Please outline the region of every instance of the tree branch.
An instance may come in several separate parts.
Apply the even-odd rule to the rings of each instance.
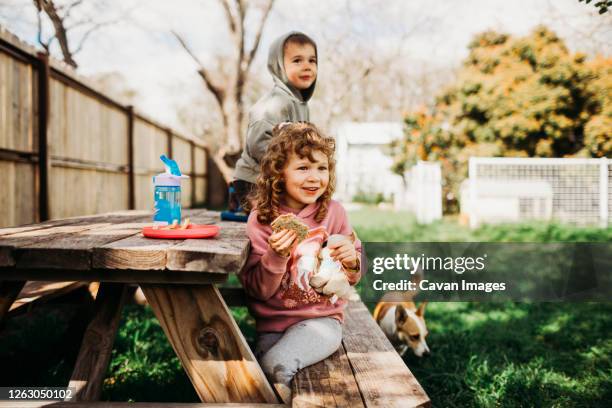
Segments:
[[[74,59],[69,48],[67,34],[64,25],[63,18],[59,16],[55,5],[52,0],[33,0],[37,9],[44,11],[51,21],[55,32],[55,36],[58,40],[63,57],[64,62],[76,69],[78,65]]]
[[[248,71],[259,47],[261,36],[267,20],[275,0],[269,0],[269,1],[264,9],[263,14],[260,25],[257,29],[255,36],[255,40],[253,45],[250,51],[247,56],[246,61],[244,73],[248,72]]]
[[[236,74],[238,86],[236,88],[236,95],[240,99],[241,89],[244,82],[243,67],[243,63],[245,51],[245,29],[244,25],[245,15],[245,10],[243,6],[242,0],[235,0],[236,7],[238,11],[238,17],[239,23],[238,28],[239,32],[235,32],[235,39],[236,47],[238,54],[236,61]]]
[[[235,34],[236,32],[236,23],[234,15],[232,13],[230,5],[228,1],[229,0],[219,0],[224,10],[230,27],[230,31]]]
[[[237,10],[238,10],[239,27],[241,27],[242,31],[243,33],[244,31],[244,23],[246,12],[244,5],[244,1],[242,0],[235,0]]]
[[[42,34],[42,20],[41,15],[42,11],[38,2],[39,1],[35,1],[35,5],[37,9],[37,40],[39,44],[43,47],[47,54],[49,54],[49,48],[51,41],[52,37],[46,42],[43,41]]]
[[[79,6],[83,1],[84,0],[77,0],[66,6],[66,10],[64,14],[64,20],[67,20],[70,16],[71,13],[74,8]],[[60,9],[58,6],[58,10]]]
[[[101,28],[107,26],[114,24],[115,24],[120,20],[112,20],[108,21],[95,24],[86,31],[83,35],[78,45],[74,50],[71,55],[75,55],[78,53],[82,50],[83,45],[87,39],[92,33]]]
[[[193,52],[187,44],[185,40],[176,32],[173,29],[171,32],[175,37],[186,52],[191,56],[194,61],[198,66],[198,73],[203,80],[207,88],[213,95],[217,101],[218,105],[222,109],[224,98],[225,100],[225,91],[222,87],[218,85],[213,82],[209,73],[202,63]]]

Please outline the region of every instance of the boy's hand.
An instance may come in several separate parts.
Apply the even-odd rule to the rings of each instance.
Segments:
[[[284,229],[282,229],[272,234],[268,239],[268,242],[273,251],[279,255],[284,257],[288,257],[290,255],[293,244],[296,242],[297,235],[295,231]]]
[[[330,254],[333,259],[341,262],[343,266],[349,269],[354,269],[357,265],[357,253],[353,243],[352,243],[348,237],[347,238],[333,243],[328,246],[330,250]]]

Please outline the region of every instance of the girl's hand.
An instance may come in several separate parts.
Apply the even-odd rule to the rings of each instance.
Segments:
[[[347,238],[346,239],[335,242],[333,244],[329,244],[330,254],[333,259],[341,262],[343,266],[349,269],[354,269],[357,265],[357,253],[353,243]]]
[[[268,239],[268,242],[273,251],[279,255],[283,257],[287,257],[290,255],[292,247],[295,242],[297,235],[295,231],[284,229],[282,229],[272,234]]]

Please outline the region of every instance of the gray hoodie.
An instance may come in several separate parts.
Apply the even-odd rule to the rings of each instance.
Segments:
[[[289,83],[284,67],[284,45],[287,38],[294,34],[304,34],[296,31],[292,31],[280,37],[271,44],[268,57],[268,69],[273,78],[274,86],[270,92],[257,101],[250,111],[245,147],[240,158],[236,164],[234,178],[254,183],[260,171],[260,162],[266,150],[272,135],[272,130],[275,125],[285,122],[309,121],[309,111],[307,103],[313,94],[317,78],[308,89],[300,91]]]

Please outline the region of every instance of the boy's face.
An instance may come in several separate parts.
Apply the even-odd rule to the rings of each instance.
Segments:
[[[284,68],[290,84],[300,90],[304,90],[310,87],[316,79],[317,73],[317,61],[315,49],[311,44],[301,44],[294,42],[287,42],[284,47]]]

